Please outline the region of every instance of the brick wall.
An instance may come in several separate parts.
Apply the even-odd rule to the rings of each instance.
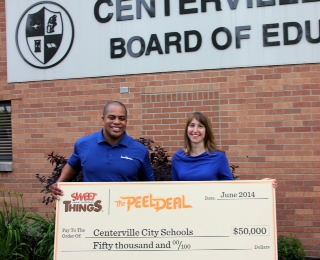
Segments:
[[[153,139],[157,144],[166,148],[171,155],[182,146],[184,124],[187,114],[194,111],[204,111],[211,119],[218,144],[225,149],[231,163],[241,166],[236,172],[244,179],[260,179],[266,177],[277,178],[279,185],[277,192],[277,221],[279,234],[294,234],[300,238],[309,256],[320,257],[320,89],[320,64],[311,64],[287,66],[198,71],[192,72],[150,74],[114,77],[49,81],[7,84],[6,73],[6,51],[4,3],[0,3],[0,100],[12,100],[13,156],[13,173],[0,173],[0,187],[24,193],[26,206],[35,211],[44,213],[53,211],[53,205],[45,206],[42,202],[41,185],[35,178],[35,174],[50,175],[52,168],[47,160],[47,154],[53,151],[67,157],[71,154],[74,142],[81,137],[100,130],[103,105],[111,100],[120,100],[127,105],[129,112],[128,133],[134,137],[143,137]],[[129,87],[130,93],[120,95],[120,87]]]

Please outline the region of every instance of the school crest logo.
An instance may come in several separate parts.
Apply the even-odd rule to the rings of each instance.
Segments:
[[[72,46],[74,34],[74,29],[72,19],[66,10],[58,4],[51,2],[40,2],[28,8],[21,17],[17,26],[16,35],[16,41],[19,53],[26,62],[32,66],[44,69],[53,67],[60,63],[68,54]]]

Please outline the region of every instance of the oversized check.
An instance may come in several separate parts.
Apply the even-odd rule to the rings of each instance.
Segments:
[[[154,259],[185,259],[258,260],[268,260],[277,259],[277,244],[275,191],[272,185],[272,181],[230,181],[208,182],[146,182],[124,183],[58,183],[59,187],[64,191],[64,195],[57,201],[56,210],[55,248],[54,260],[84,259],[89,260],[104,259]]]

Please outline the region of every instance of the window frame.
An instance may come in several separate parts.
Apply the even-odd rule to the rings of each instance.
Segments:
[[[0,101],[0,172],[11,172],[12,170],[13,157],[12,148],[12,108],[11,101]],[[5,114],[5,111],[9,112],[7,113],[9,114]]]

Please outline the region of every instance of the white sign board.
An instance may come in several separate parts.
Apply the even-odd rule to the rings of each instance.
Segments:
[[[178,71],[292,64],[313,63],[320,63],[320,25],[319,20],[320,0],[203,0],[67,0],[45,1],[23,0],[6,0],[7,50],[8,82],[18,82],[105,76]]]
[[[64,191],[64,196],[56,203],[55,260],[84,259],[96,260],[101,259],[179,259],[183,260],[206,259],[268,260],[277,259],[277,244],[275,191],[272,185],[272,181],[222,181],[218,182],[166,182],[110,183],[59,183],[59,187]]]

